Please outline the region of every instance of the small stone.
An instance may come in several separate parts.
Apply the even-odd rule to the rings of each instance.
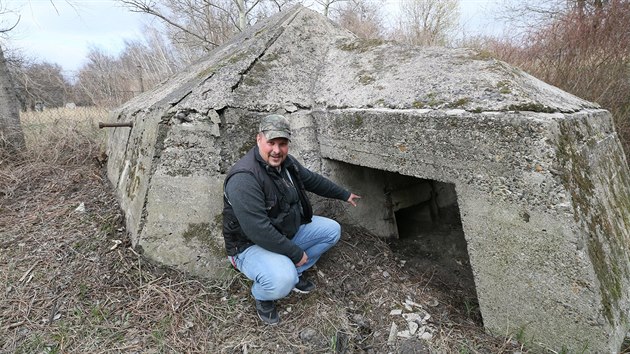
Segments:
[[[433,337],[433,335],[432,334],[428,332],[424,332],[420,337],[420,339],[427,340],[427,341],[432,339]]]
[[[314,329],[310,328],[306,328],[300,332],[300,339],[304,342],[308,342],[312,340],[317,334],[317,333]]]
[[[81,202],[77,208],[74,210],[77,212],[83,213],[86,212],[86,208],[84,202]]]
[[[411,335],[414,335],[417,331],[419,327],[419,325],[415,322],[408,322],[409,327],[409,331]]]
[[[397,333],[397,337],[403,338],[407,339],[411,337],[410,331],[408,330],[404,330]]]
[[[394,345],[395,343],[397,330],[397,326],[393,321],[390,330],[389,336],[387,341],[388,345]]]
[[[422,317],[420,314],[416,313],[408,313],[402,315],[404,319],[408,322],[416,322],[422,318]]]
[[[402,310],[400,309],[395,309],[390,311],[390,315],[400,315],[402,314]]]
[[[409,299],[406,299],[405,302],[405,304],[412,306],[419,307],[417,308],[422,308],[422,305],[419,304]]]
[[[433,298],[431,298],[427,303],[428,306],[435,307],[439,305],[439,303],[437,299]]]
[[[389,278],[390,276],[389,272],[385,271],[383,271],[383,273],[382,273],[384,278]]]

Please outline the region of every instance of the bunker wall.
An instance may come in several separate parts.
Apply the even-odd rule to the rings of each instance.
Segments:
[[[589,251],[587,243],[592,234],[584,218],[577,213],[575,189],[565,183],[566,175],[574,164],[562,153],[561,141],[574,132],[579,135],[579,125],[573,126],[574,115],[535,113],[531,112],[475,113],[457,111],[437,112],[429,110],[418,110],[403,112],[380,109],[364,110],[332,110],[317,114],[322,157],[421,178],[455,183],[462,220],[485,327],[498,333],[519,332],[543,342],[558,341],[575,350],[586,348],[609,351],[622,340],[621,332],[627,327],[623,311],[611,311],[626,307],[628,301],[620,295],[614,296],[614,289],[620,289],[626,282],[613,284],[613,291],[591,287],[602,280],[599,269],[624,269],[628,263],[627,252],[605,253],[622,245],[613,239],[627,237],[627,231],[612,230],[611,237],[598,237],[601,252]],[[581,113],[582,120],[593,126],[588,136],[597,136],[594,126],[603,126],[600,136],[610,136],[609,114],[603,110]],[[593,167],[588,171],[595,179],[610,175],[610,171]],[[607,225],[621,215],[602,215],[593,223]],[[590,150],[592,162],[608,158],[609,152]],[[598,209],[606,209],[607,201],[591,199]],[[363,220],[350,209],[349,217],[359,223]],[[602,259],[606,264],[598,267]],[[613,159],[623,158],[621,154]]]

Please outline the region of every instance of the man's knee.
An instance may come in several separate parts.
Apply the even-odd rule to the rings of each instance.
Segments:
[[[340,224],[336,221],[331,219],[327,219],[329,220],[328,227],[330,231],[329,236],[330,234],[330,243],[336,244],[339,240],[341,235],[341,228]]]
[[[268,294],[269,297],[277,299],[282,298],[288,295],[298,281],[297,271],[293,271],[275,272],[268,274],[265,280],[261,282],[261,284]]]

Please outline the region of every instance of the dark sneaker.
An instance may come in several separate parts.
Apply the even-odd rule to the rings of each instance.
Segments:
[[[315,284],[308,280],[303,276],[300,276],[298,282],[292,290],[295,292],[305,294],[309,293],[315,289],[316,288]]]
[[[256,300],[256,310],[259,317],[263,322],[270,325],[274,325],[280,323],[280,318],[277,311],[276,306],[274,301],[264,301]]]

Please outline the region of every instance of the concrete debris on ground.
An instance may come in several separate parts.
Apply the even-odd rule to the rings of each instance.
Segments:
[[[392,322],[388,344],[393,345],[395,342],[396,337],[404,339],[417,338],[427,341],[431,340],[436,329],[427,322],[432,317],[423,307],[422,305],[408,298],[402,303],[403,309],[396,308],[390,311],[390,315],[395,316],[400,316],[406,323],[406,327],[400,327],[406,329],[398,330],[399,326],[394,322]],[[430,306],[437,306],[437,299],[431,299],[429,305]]]

